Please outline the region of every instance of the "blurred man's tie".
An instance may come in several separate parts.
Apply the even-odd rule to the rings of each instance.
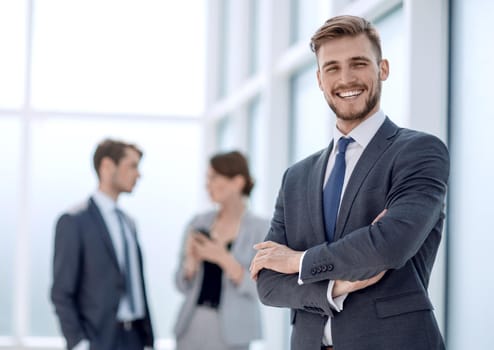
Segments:
[[[130,310],[133,313],[135,313],[135,307],[134,294],[132,288],[132,271],[130,261],[129,245],[125,228],[125,217],[123,213],[120,209],[116,208],[115,210],[117,214],[118,219],[122,238],[122,242],[124,253],[124,274],[125,278],[126,292],[128,297]]]

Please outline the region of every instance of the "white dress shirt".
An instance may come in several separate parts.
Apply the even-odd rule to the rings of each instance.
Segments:
[[[129,321],[144,318],[145,314],[143,292],[141,286],[141,279],[138,258],[137,244],[133,233],[127,220],[123,220],[125,233],[129,248],[129,253],[131,273],[132,278],[131,282],[134,299],[135,312],[131,313],[128,297],[126,294],[121,298],[117,314],[117,319],[121,321]],[[113,199],[100,191],[96,191],[92,196],[102,215],[111,237],[111,238],[120,267],[124,272],[124,249],[119,220],[116,212],[117,204]]]
[[[335,162],[335,158],[338,150],[338,140],[342,137],[349,137],[353,138],[355,142],[350,143],[347,148],[345,155],[346,168],[342,190],[342,198],[349,179],[360,157],[367,146],[385,120],[385,114],[380,110],[364,121],[355,128],[347,135],[342,134],[340,130],[335,126],[333,130],[333,148],[328,159],[322,191],[323,190],[333,168]],[[347,295],[343,295],[333,299],[332,296],[332,290],[334,285],[334,281],[330,279],[327,291],[327,298],[332,308],[337,312],[343,311],[343,303]],[[329,318],[325,326],[322,342],[326,345],[332,345],[331,318]],[[302,271],[302,267],[305,251],[300,262],[300,267],[299,271]],[[304,284],[302,279],[299,272],[299,284]]]

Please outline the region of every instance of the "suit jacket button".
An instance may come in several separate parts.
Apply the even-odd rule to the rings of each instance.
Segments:
[[[314,275],[318,272],[317,271],[316,268],[312,268],[311,270],[311,274]]]
[[[326,267],[328,266],[324,265],[322,267],[322,272],[326,272],[328,268]]]
[[[322,272],[322,268],[323,267],[319,266],[317,268],[317,273],[318,273]]]
[[[335,267],[331,264],[327,265],[327,267],[328,271],[332,271],[334,268]]]

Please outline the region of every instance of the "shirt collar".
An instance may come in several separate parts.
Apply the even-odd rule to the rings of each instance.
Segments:
[[[117,208],[117,204],[111,197],[99,190],[97,190],[92,196],[97,205],[100,209],[102,211],[106,213],[112,212]]]
[[[380,127],[386,118],[384,113],[380,108],[377,112],[365,120],[352,130],[348,135],[344,135],[335,125],[333,131],[333,135],[334,143],[333,150],[335,150],[337,146],[337,141],[342,137],[352,137],[358,145],[365,149]]]

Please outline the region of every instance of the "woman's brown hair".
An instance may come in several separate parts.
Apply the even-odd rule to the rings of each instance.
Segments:
[[[229,178],[232,178],[238,175],[242,176],[245,180],[245,184],[242,190],[242,194],[249,196],[254,186],[254,183],[249,171],[248,162],[245,156],[241,152],[237,151],[233,151],[229,152],[221,153],[216,154],[210,158],[210,166],[218,173]]]

